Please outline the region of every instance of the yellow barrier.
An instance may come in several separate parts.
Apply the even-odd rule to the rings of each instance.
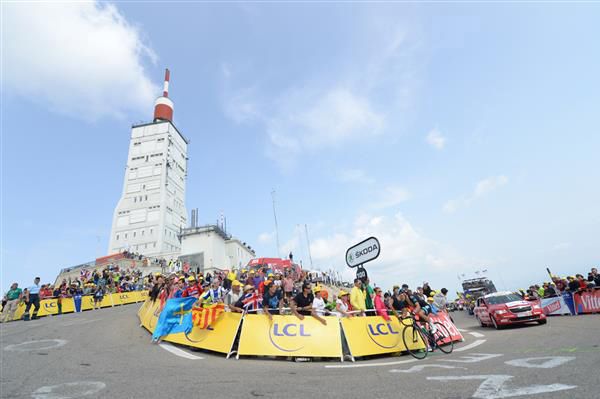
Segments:
[[[337,317],[325,317],[327,325],[322,324],[312,316],[306,316],[301,320],[294,316],[284,316],[274,315],[271,323],[266,315],[255,315],[249,314],[244,317],[238,352],[239,355],[283,356],[342,357],[341,335],[339,323]]]
[[[100,303],[100,307],[109,307],[117,305],[133,303],[143,301],[148,298],[148,291],[135,291],[133,292],[109,294],[105,295]],[[43,316],[59,314],[58,299],[44,299],[40,301],[40,307],[38,313],[39,317]],[[61,298],[61,314],[75,312],[75,304],[73,298]],[[89,310],[93,309],[94,300],[93,296],[82,296],[81,301],[81,311]],[[13,320],[18,320],[22,318],[26,307],[25,303],[21,303],[18,307],[14,315]],[[33,314],[34,307],[30,307],[30,315]]]
[[[345,318],[341,319],[342,326],[349,348],[351,355],[356,357],[380,354],[406,351],[407,349],[403,341],[402,335],[404,327],[396,317],[392,317],[390,321],[386,321],[380,316],[370,316],[368,317],[361,317]],[[424,344],[421,340],[414,347],[424,348]]]
[[[242,319],[242,314],[238,313],[224,312],[214,324],[207,329],[201,329],[195,326],[189,334],[182,333],[170,334],[163,338],[163,340],[184,345],[200,348],[228,354],[230,353]]]

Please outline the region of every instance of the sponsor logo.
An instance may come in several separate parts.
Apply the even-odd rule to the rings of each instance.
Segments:
[[[47,310],[53,310],[57,308],[57,303],[54,301],[50,302],[44,302],[44,308]]]
[[[278,349],[285,352],[294,352],[302,349],[304,346],[298,346],[299,340],[287,337],[309,337],[312,335],[306,331],[304,324],[297,324],[293,323],[287,324],[273,323],[272,327],[269,330],[269,337],[272,344]]]
[[[129,299],[129,296],[126,294],[120,294],[119,297],[119,299],[123,300],[124,299]]]
[[[584,311],[595,311],[600,310],[600,296],[598,295],[591,294],[587,293],[584,293],[584,294],[580,296],[581,301],[584,307]]]
[[[185,332],[185,336],[187,340],[194,343],[198,343],[203,341],[209,336],[208,332],[213,331],[215,329],[210,326],[209,325],[206,329],[194,328],[192,330],[189,334]]]
[[[360,257],[366,255],[371,252],[375,251],[379,249],[376,243],[371,245],[359,251],[356,251],[355,253],[355,257],[358,261]]]
[[[391,323],[378,323],[376,324],[366,324],[367,332],[371,340],[377,345],[383,348],[390,349],[396,347],[400,342],[400,338],[399,331],[395,330]]]
[[[543,307],[543,310],[544,314],[551,314],[560,310],[561,308],[560,300],[556,300],[552,302]]]

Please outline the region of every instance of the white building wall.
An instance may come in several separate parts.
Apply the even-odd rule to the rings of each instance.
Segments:
[[[129,250],[148,256],[160,256],[166,253],[180,253],[181,246],[177,237],[181,227],[186,227],[185,188],[187,165],[187,143],[171,122],[166,121],[132,127],[131,137],[122,195],[115,209],[108,250],[110,254]]]
[[[186,234],[182,238],[182,244],[181,255],[189,255],[204,252],[204,268],[205,272],[209,272],[216,268],[221,269],[231,269],[240,265],[245,266],[255,255],[237,239],[231,239],[227,240],[209,228],[200,228],[198,232]]]

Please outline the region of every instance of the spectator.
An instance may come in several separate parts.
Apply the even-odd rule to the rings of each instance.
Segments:
[[[365,305],[366,309],[371,310],[366,313],[369,315],[375,315],[376,312],[372,309],[375,309],[374,304],[374,294],[375,294],[374,290],[372,286],[370,286],[370,281],[367,277],[362,287],[365,299]]]
[[[202,287],[199,285],[194,276],[190,276],[187,280],[188,280],[188,285],[184,291],[183,293],[183,297],[194,297],[198,298],[202,295],[203,291]]]
[[[264,295],[262,300],[263,312],[267,315],[270,320],[272,320],[272,313],[277,315],[282,313],[283,303],[283,294],[274,283],[275,282],[270,282],[266,287],[266,291]]]
[[[4,299],[7,301],[3,308],[2,314],[0,320],[2,322],[12,321],[14,319],[14,315],[22,298],[22,289],[18,287],[18,283],[13,283],[9,291],[5,294]]]
[[[283,288],[286,300],[290,300],[292,297],[294,286],[294,281],[290,275],[289,274],[284,278],[283,283]]]
[[[337,302],[336,310],[344,317],[353,317],[353,314],[351,313],[353,309],[349,299],[349,293],[343,290],[342,289],[339,293],[339,297],[340,301]]]
[[[325,319],[320,316],[326,315],[325,306],[325,302],[322,296],[322,287],[316,285],[313,290],[314,299],[312,304],[311,315],[324,325],[328,324]]]
[[[41,279],[37,276],[34,280],[34,285],[27,288],[25,296],[26,309],[23,315],[23,320],[27,321],[31,320],[30,319],[30,309],[33,304],[34,308],[33,314],[31,317],[33,320],[37,319],[37,314],[40,307],[40,296],[39,298],[40,287],[39,283]]]
[[[240,309],[235,309],[235,305],[242,295],[242,291],[241,289],[242,285],[239,281],[235,280],[232,283],[232,289],[226,294],[225,299],[225,303],[229,308],[232,311],[241,313],[244,310]]]
[[[207,291],[202,294],[201,299],[208,302],[213,303],[223,302],[224,296],[225,296],[225,292],[224,288],[219,285],[219,281],[217,278],[213,278],[211,286]]]
[[[446,288],[442,288],[440,292],[435,294],[433,297],[434,301],[434,303],[438,309],[445,311],[447,310],[447,298],[446,296],[448,291]]]
[[[94,291],[93,295],[94,301],[93,306],[93,310],[100,309],[101,305],[102,300],[103,302],[104,293],[104,289],[106,289],[102,286],[97,286]]]
[[[350,301],[354,309],[361,312],[362,316],[366,310],[365,296],[363,291],[361,289],[362,284],[360,279],[356,278],[354,281],[354,286],[351,291],[350,297]]]
[[[374,290],[375,295],[375,299],[374,301],[376,311],[378,315],[383,317],[386,321],[387,321],[391,320],[387,313],[387,307],[386,307],[382,297],[382,292],[381,288],[377,287]]]
[[[425,297],[427,297],[431,296],[431,291],[432,291],[431,287],[430,287],[428,282],[424,282],[423,285],[422,292]]]
[[[305,282],[302,286],[302,291],[295,296],[292,301],[291,305],[292,313],[302,320],[305,315],[311,315],[312,305],[314,298],[313,294],[311,292],[311,286],[310,282]]]

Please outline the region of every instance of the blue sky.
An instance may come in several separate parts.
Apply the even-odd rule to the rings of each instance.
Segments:
[[[583,272],[600,263],[600,180],[599,153],[600,55],[598,48],[600,4],[405,3],[391,4],[264,4],[140,3],[14,4],[3,4],[2,161],[2,290],[15,281],[26,285],[36,275],[52,282],[60,269],[105,255],[113,210],[121,193],[131,124],[151,120],[153,99],[158,95],[165,66],[171,69],[170,95],[175,104],[174,123],[190,140],[186,207],[199,209],[200,222],[213,222],[224,212],[230,232],[256,248],[259,256],[276,256],[271,191],[276,190],[282,256],[291,250],[308,265],[304,223],[309,227],[314,268],[341,270],[348,279],[354,273],[343,264],[346,247],[374,234],[382,243],[382,256],[366,267],[373,280],[385,288],[403,281],[415,286],[427,280],[436,288],[458,289],[457,273],[471,275],[484,268],[499,288],[516,288],[546,280],[545,266],[563,275]]]

